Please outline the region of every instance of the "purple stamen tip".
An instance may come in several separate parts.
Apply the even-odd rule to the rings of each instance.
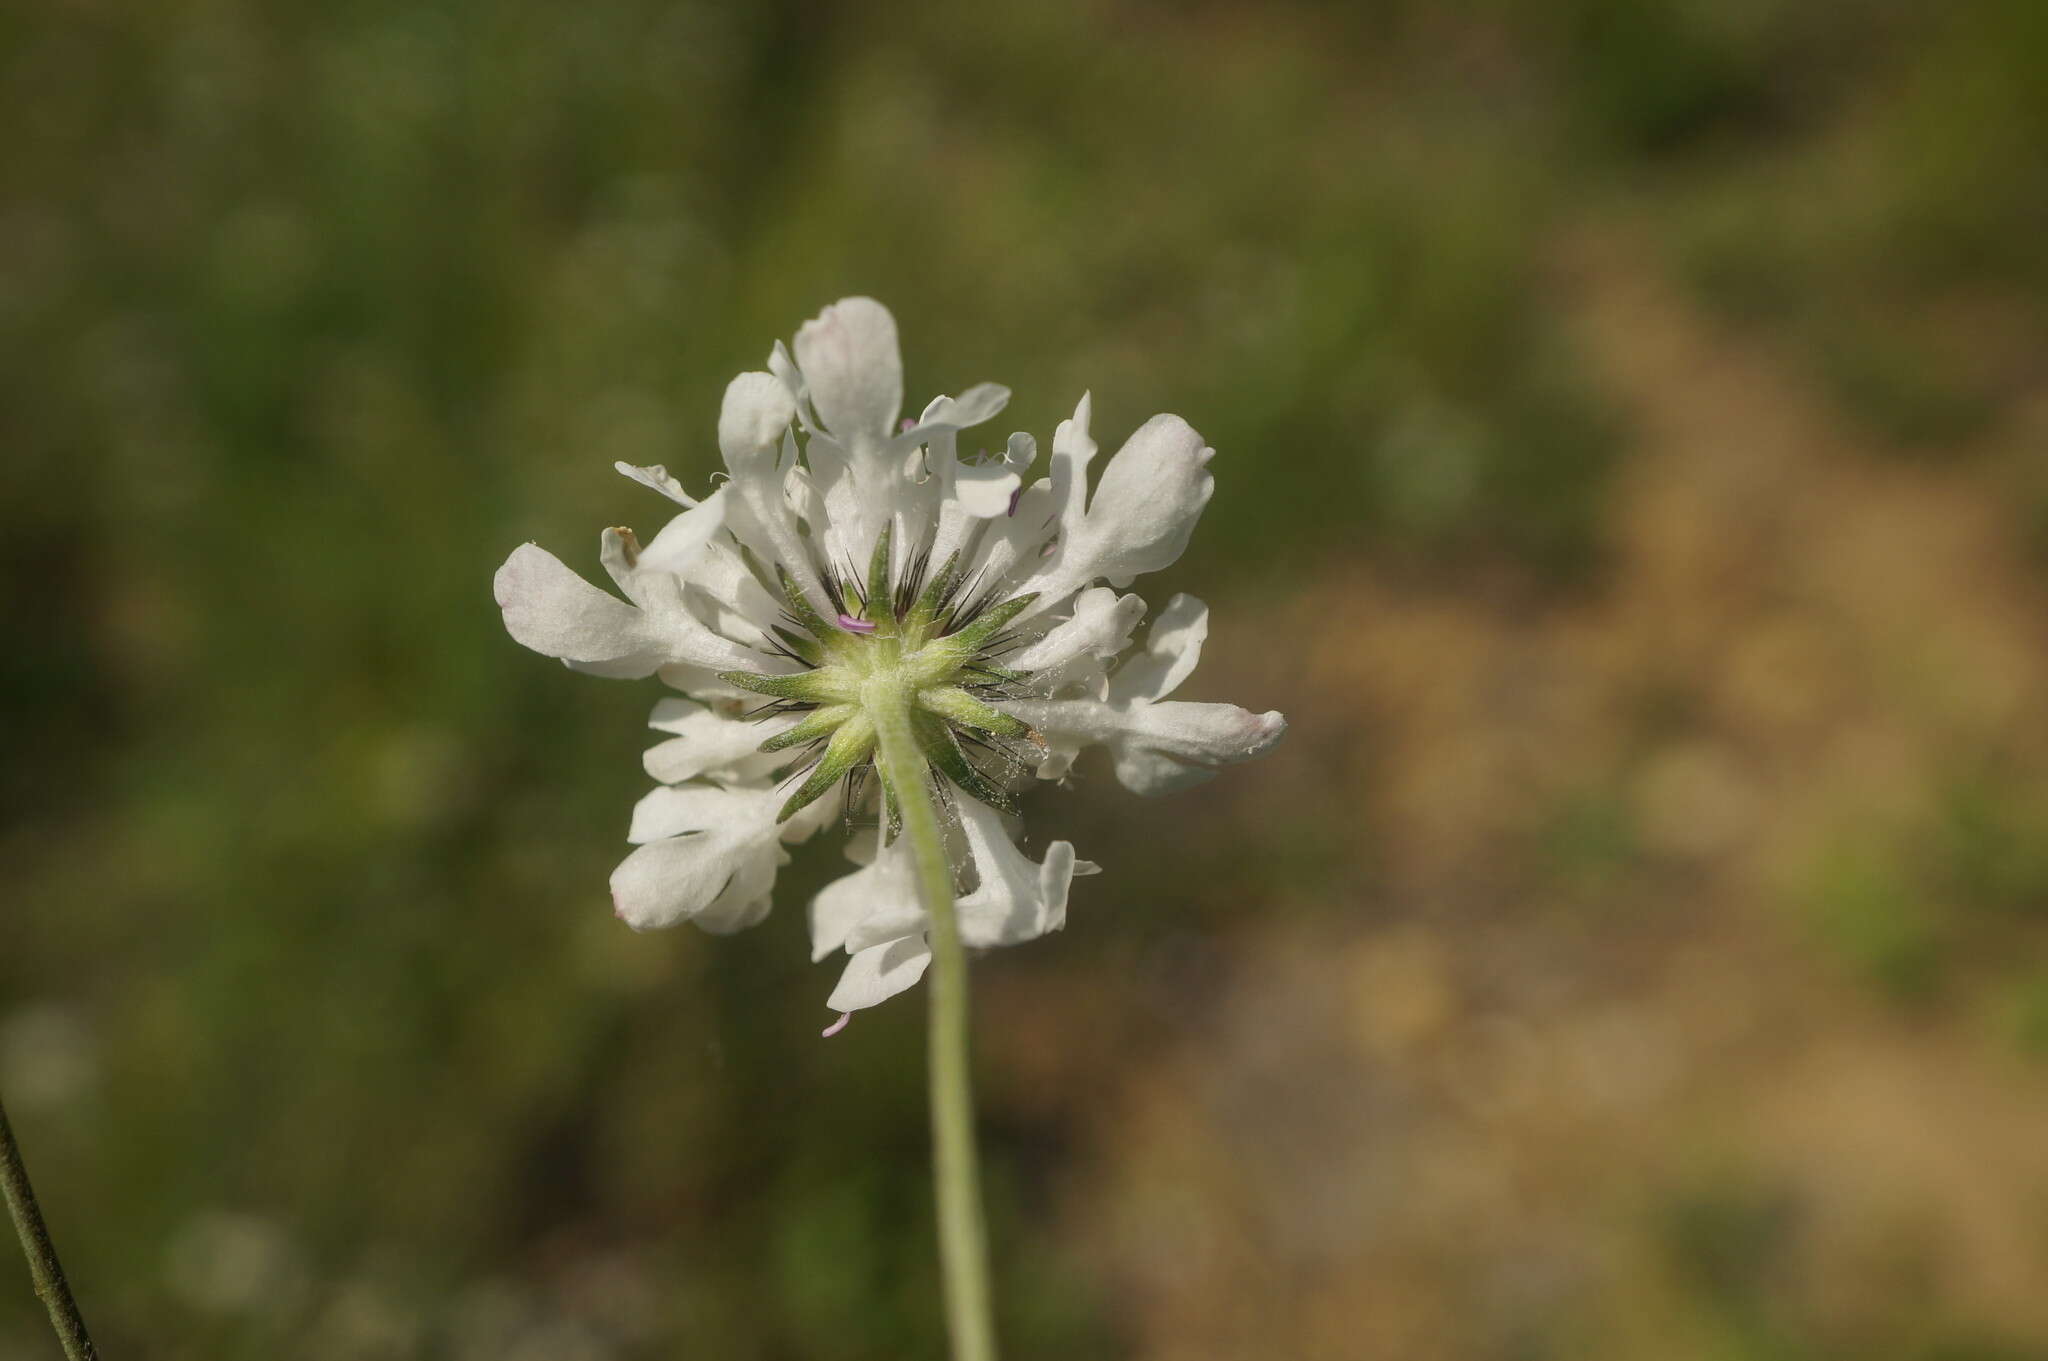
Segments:
[[[875,623],[852,616],[842,612],[837,617],[837,625],[847,631],[859,634],[871,634],[875,632],[877,627]]]
[[[831,1038],[846,1028],[852,1018],[852,1013],[841,1013],[839,1019],[821,1032],[821,1038]]]
[[[1021,483],[1011,494],[1006,515],[1013,518],[1016,513],[1021,499],[1022,488]]]

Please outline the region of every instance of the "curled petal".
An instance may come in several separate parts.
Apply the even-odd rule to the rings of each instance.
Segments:
[[[652,489],[687,509],[699,504],[696,498],[690,497],[684,490],[679,480],[672,476],[663,465],[636,466],[618,460],[614,466],[619,473]]]
[[[833,1011],[849,1012],[873,1006],[915,985],[923,975],[931,959],[930,951],[921,937],[907,937],[860,951],[852,956],[826,1005]]]
[[[764,915],[777,867],[786,857],[776,836],[774,791],[718,789],[707,787],[657,788],[635,809],[632,839],[643,842],[615,870],[610,881],[616,913],[636,930],[662,928],[690,919],[711,931],[737,930]]]
[[[1012,514],[1022,492],[1024,472],[1035,458],[1035,441],[1027,434],[1020,432],[1011,436],[1002,455],[970,464],[951,456],[947,471],[953,496],[964,512],[975,518],[991,519]]]
[[[1018,475],[1029,460],[1012,465],[1018,439],[1029,441],[1029,436],[1013,436],[1008,454],[968,464],[957,456],[957,432],[995,416],[1008,402],[1009,390],[988,382],[969,389],[958,398],[936,397],[916,423],[908,422],[895,444],[911,451],[899,489],[898,510],[913,538],[922,537],[935,518],[940,525],[933,551],[940,561],[955,548],[966,522],[1002,513],[1010,494],[1022,483]],[[919,445],[927,447],[922,460],[915,451]]]
[[[810,906],[809,917],[813,962],[819,961],[844,948],[850,935],[868,913],[869,905],[858,883],[864,870],[842,877],[815,896]]]
[[[991,588],[1003,594],[1014,594],[1016,581],[1042,569],[1055,547],[1059,524],[1056,512],[1057,500],[1051,481],[1041,478],[1022,489],[1014,505],[1000,518],[979,522],[984,526],[981,569]],[[1040,596],[1040,603],[1048,610],[1063,600]]]
[[[957,807],[967,847],[978,881],[975,888],[955,901],[963,942],[970,947],[984,948],[1021,943],[1064,927],[1069,885],[1080,869],[1071,844],[1060,840],[1049,845],[1043,862],[1032,861],[1013,844],[999,812],[973,800],[958,800]],[[928,926],[928,918],[915,894],[915,882],[906,876],[900,892],[876,899],[845,939],[845,948],[855,953],[901,937],[922,937]]]
[[[592,586],[545,549],[529,543],[513,551],[494,578],[494,593],[509,634],[522,645],[595,674],[623,678],[639,678],[678,658],[641,611]]]
[[[644,608],[676,599],[676,587],[654,575],[663,574],[680,582],[682,625],[686,630],[699,622],[723,637],[743,640],[749,646],[774,652],[755,620],[776,618],[781,607],[748,569],[729,536],[724,534],[728,490],[722,488],[692,509],[671,519],[651,542],[634,554],[608,536],[605,542],[606,564],[626,595]]]
[[[687,572],[679,572],[686,583],[685,595],[693,610],[734,636],[762,636],[758,621],[779,619],[785,606],[760,583],[729,539],[720,538],[706,545]],[[652,545],[642,562],[655,551]]]
[[[898,440],[906,444],[925,443],[937,434],[970,428],[991,419],[1006,407],[1011,395],[1009,388],[993,383],[980,383],[966,390],[959,397],[939,396],[929,403],[917,422],[906,421]]]
[[[692,924],[709,934],[720,935],[731,934],[758,924],[768,916],[772,908],[772,900],[768,892],[772,884],[775,865],[771,862],[761,885],[761,896],[749,902],[734,892],[723,893],[692,919]]]
[[[814,962],[849,945],[850,938],[863,922],[874,916],[899,915],[906,909],[915,914],[917,901],[914,868],[906,845],[900,840],[880,848],[866,865],[829,884],[814,899],[809,910]]]
[[[1053,627],[1045,636],[1004,660],[1007,666],[1032,674],[1055,670],[1081,658],[1107,659],[1116,656],[1129,645],[1131,634],[1144,613],[1145,603],[1134,595],[1120,596],[1110,588],[1094,587],[1083,591],[1074,598],[1071,616]]]
[[[1092,393],[1084,393],[1077,405],[1074,415],[1056,427],[1053,445],[1051,486],[1053,503],[1064,534],[1071,535],[1079,530],[1086,510],[1087,470],[1099,450],[1091,434]]]
[[[1213,779],[1219,767],[1253,759],[1272,749],[1286,732],[1285,718],[1275,710],[1260,715],[1230,704],[1166,701],[1133,707],[1135,720],[1121,741],[1113,744],[1117,776],[1125,786],[1140,794],[1169,793]]]
[[[1099,743],[1109,746],[1119,779],[1136,793],[1151,794],[1171,792],[1205,782],[1221,766],[1255,758],[1270,750],[1286,732],[1285,718],[1275,710],[1259,715],[1229,704],[1076,699],[1053,701],[1008,701],[997,706],[1027,723],[1047,738],[1053,758],[1071,760],[1071,752],[1086,744]]]
[[[657,702],[648,726],[675,735],[645,752],[642,762],[649,776],[667,785],[703,776],[724,774],[737,764],[753,764],[762,743],[796,725],[798,714],[777,714],[754,720],[732,717],[713,709],[673,697]]]
[[[713,631],[689,608],[683,580],[671,572],[648,569],[641,565],[630,531],[607,529],[601,537],[600,556],[609,574],[642,614],[641,628],[660,640],[668,654],[662,660],[743,670],[759,667],[771,670],[786,670],[763,655]]]
[[[732,466],[732,479],[728,486],[727,525],[734,539],[752,550],[763,562],[787,572],[815,609],[823,610],[829,599],[817,574],[810,550],[799,527],[795,503],[786,488],[799,473],[794,435],[784,429],[778,454],[748,458]],[[813,439],[811,449],[814,455],[822,441]]]
[[[1001,527],[993,538],[1018,527],[1011,521],[1024,494],[1023,476],[1036,457],[1036,442],[1030,435],[1020,432],[1011,434],[1001,458],[969,464],[958,459],[951,434],[933,441],[930,447],[931,466],[938,475],[941,493],[931,551],[931,560],[941,562],[977,540],[990,544],[990,521]],[[995,559],[1010,556],[998,549],[982,553],[986,579],[993,585],[1005,574],[1005,565]]]
[[[1004,515],[1021,492],[1022,478],[1001,462],[961,465],[955,479],[955,496],[962,510],[974,518],[989,519]]]
[[[1144,651],[1123,664],[1110,681],[1109,697],[1113,700],[1159,700],[1172,693],[1197,666],[1208,631],[1208,608],[1201,600],[1186,594],[1175,594],[1160,612],[1149,629]]]
[[[1032,862],[1011,842],[997,813],[972,801],[962,801],[959,810],[981,880],[974,891],[957,902],[963,942],[981,948],[1025,942],[1064,928],[1070,884],[1078,869],[1073,845],[1061,840],[1048,845],[1043,862]]]
[[[693,578],[707,547],[725,526],[728,493],[722,488],[682,513],[675,516],[640,550],[636,565],[640,570],[666,571],[687,578]]]

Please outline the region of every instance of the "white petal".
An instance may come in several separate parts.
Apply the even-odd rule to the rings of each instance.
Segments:
[[[813,898],[809,912],[813,962],[844,949],[852,932],[867,916],[872,905],[870,881],[863,878],[869,871],[863,869],[851,872],[830,884]]]
[[[980,522],[985,527],[976,563],[972,564],[988,584],[987,589],[1005,596],[1015,594],[1014,582],[1041,569],[1045,563],[1059,525],[1055,512],[1056,501],[1050,480],[1041,478],[1023,489],[1014,508],[1002,517]],[[1060,604],[1060,599],[1045,599],[1033,613],[1043,613]]]
[[[932,956],[921,938],[905,938],[860,951],[850,959],[839,982],[827,1001],[828,1009],[840,1012],[849,1012],[873,1006],[915,985],[923,975]]]
[[[1134,595],[1121,596],[1107,587],[1086,589],[1074,598],[1071,617],[1057,624],[1042,638],[1005,659],[1005,665],[1031,674],[1055,670],[1079,658],[1091,657],[1105,659],[1114,657],[1129,645],[1131,633],[1145,612],[1144,602]]]
[[[676,736],[647,750],[642,761],[649,776],[667,785],[726,770],[759,754],[760,744],[795,725],[800,715],[771,715],[758,720],[736,718],[706,707],[671,698],[658,702],[650,720],[650,726]]]
[[[1050,781],[1065,780],[1083,748],[1089,744],[1089,740],[1067,732],[1040,732],[1045,745],[1034,771],[1038,779]]]
[[[845,444],[887,440],[901,407],[903,380],[896,325],[888,309],[873,299],[855,296],[836,303],[800,328],[795,340],[795,355],[816,414],[825,429]]]
[[[699,593],[716,604],[720,611],[729,611],[749,621],[749,630],[758,636],[760,629],[751,621],[773,621],[779,619],[786,608],[785,604],[763,586],[729,539],[719,538],[706,545],[686,572],[678,572],[687,582],[686,596],[693,599]]]
[[[1006,407],[1011,395],[1009,388],[993,383],[982,383],[969,388],[957,398],[942,395],[930,402],[915,424],[898,438],[905,443],[923,443],[939,432],[967,429],[991,419]]]
[[[1164,569],[1182,555],[1201,511],[1213,493],[1214,481],[1205,466],[1215,453],[1188,423],[1174,414],[1155,415],[1130,438],[1108,464],[1089,504],[1090,536],[1101,535],[1106,574],[1114,585],[1126,585],[1132,576]]]
[[[691,919],[692,923],[705,932],[716,935],[731,934],[757,924],[769,915],[773,900],[766,894],[748,902],[730,887],[701,912]],[[768,877],[772,883],[773,870],[771,865]]]
[[[804,506],[803,517],[813,535],[810,546],[825,562],[865,566],[865,554],[872,548],[873,536],[885,520],[892,501],[886,496],[869,497],[862,489],[863,480],[838,444],[823,435],[813,436],[805,448],[808,475],[803,468],[793,468],[784,488],[792,504]],[[865,479],[883,489],[893,488],[893,478]],[[820,611],[830,618],[831,609]]]
[[[666,642],[655,634],[642,612],[589,584],[548,551],[530,543],[515,549],[494,577],[494,593],[508,631],[520,644],[598,675],[633,678],[647,675],[674,658]]]
[[[626,840],[637,845],[685,835],[708,833],[720,836],[752,819],[745,794],[706,784],[658,787],[641,797],[633,811]]]
[[[642,569],[629,532],[614,528],[602,532],[599,554],[610,575],[641,612],[640,629],[667,649],[662,661],[680,661],[711,669],[783,672],[793,668],[716,633],[689,608],[682,579],[670,572]]]
[[[768,362],[769,371],[783,383],[796,405],[799,420],[808,428],[815,424],[808,410],[808,394],[800,371],[783,342],[777,339],[773,345]]]
[[[780,840],[787,844],[801,843],[825,828],[839,822],[845,811],[845,782],[841,781],[825,794],[781,823],[778,829]],[[742,764],[738,769],[752,778],[765,779],[789,761],[786,753],[775,753],[754,757],[755,765]]]
[[[1184,420],[1162,413],[1141,426],[1110,461],[1084,513],[1075,516],[1081,490],[1077,481],[1063,497],[1063,538],[1055,559],[1022,587],[1041,592],[1041,609],[1099,578],[1123,587],[1137,576],[1169,566],[1182,554],[1215,484],[1205,466],[1214,453]],[[1056,454],[1056,496],[1060,463]],[[1080,467],[1078,453],[1070,462]]]
[[[700,715],[711,710],[704,704],[674,697],[666,697],[658,701],[650,713],[648,726],[656,731],[679,735],[690,731]],[[720,715],[730,721],[737,721],[737,709]]]
[[[949,418],[958,429],[970,428],[991,419],[1006,407],[1011,397],[1011,391],[1003,385],[985,382],[973,386],[964,391],[954,402]]]
[[[876,939],[888,939],[922,929],[922,916],[918,913],[914,869],[905,843],[900,840],[884,848],[867,865],[831,883],[813,899],[810,917],[814,961],[849,945],[849,938],[869,918],[910,914],[910,927]]]
[[[1068,535],[1078,530],[1085,510],[1087,491],[1087,469],[1099,449],[1091,435],[1092,393],[1084,393],[1070,419],[1060,423],[1055,432],[1052,459],[1052,486],[1055,511]]]
[[[650,718],[650,728],[679,734],[675,741],[659,744],[643,755],[643,764],[656,779],[666,781],[707,780],[732,791],[747,785],[762,789],[789,761],[785,754],[759,752],[757,743],[797,722],[796,715],[776,715],[758,720],[741,718],[741,714],[760,701],[758,695],[735,691],[738,700],[705,696],[696,702],[670,698],[659,702]],[[780,838],[787,843],[804,840],[821,825],[803,821],[812,808],[827,807],[835,817],[841,800],[836,788],[794,818],[779,825]]]
[[[1220,766],[1254,758],[1271,749],[1285,733],[1286,721],[1276,710],[1259,715],[1229,704],[1131,701],[1110,703],[1089,699],[1047,701],[1013,700],[996,705],[1026,722],[1043,735],[1054,752],[1069,751],[1086,744],[1103,743],[1110,747],[1121,782],[1138,793],[1151,794],[1169,792],[1203,782]]]
[[[648,487],[671,499],[687,509],[700,503],[685,492],[680,482],[661,465],[635,466],[618,460],[614,468],[623,475]]]
[[[724,396],[719,421],[719,447],[729,469],[734,475],[772,455],[795,414],[795,400],[783,382],[768,372],[742,372],[729,383]]]
[[[983,519],[991,519],[1008,513],[1022,486],[1022,476],[1004,461],[992,461],[984,463],[961,463],[956,461],[956,469],[952,478],[954,496],[969,515]]]
[[[1175,594],[1157,616],[1148,632],[1145,650],[1125,663],[1111,679],[1109,697],[1113,700],[1158,700],[1172,693],[1197,666],[1208,631],[1208,608],[1201,600],[1186,594]]]
[[[636,848],[611,874],[611,888],[616,914],[637,931],[673,926],[703,910],[731,878],[732,864],[728,849],[706,838],[683,838],[650,843]]]
[[[724,527],[727,504],[727,489],[721,488],[683,513],[673,517],[639,552],[637,565],[640,569],[665,571],[689,578],[709,544]]]
[[[973,948],[987,948],[1024,942],[1061,928],[1065,921],[1069,883],[1078,870],[1073,846],[1063,841],[1050,844],[1043,863],[1030,860],[1012,843],[1000,813],[973,800],[963,799],[957,802],[962,830],[979,880],[975,889],[957,899],[956,908],[963,942]],[[867,911],[845,935],[845,949],[858,952],[898,938],[922,937],[930,923],[916,895],[914,878],[906,874],[900,892],[871,899]]]
[[[633,839],[645,841],[614,870],[611,884],[616,913],[636,930],[654,929],[697,918],[710,930],[733,930],[754,921],[772,886],[777,866],[787,858],[776,837],[774,817],[779,802],[773,790],[725,790],[706,787],[660,788],[641,801],[634,814]]]
[[[1133,706],[1134,723],[1113,747],[1118,778],[1129,788],[1140,794],[1160,794],[1191,787],[1214,777],[1218,767],[1255,758],[1270,750],[1284,734],[1287,723],[1276,710],[1257,715],[1232,704],[1164,702]]]
[[[777,458],[759,457],[733,468],[726,514],[728,528],[738,542],[750,548],[766,565],[782,567],[820,612],[827,611],[829,601],[813,565],[811,552],[800,531],[786,487],[790,471],[794,469],[794,438],[786,438]],[[815,452],[820,442],[814,439],[810,448]]]
[[[1010,840],[998,813],[972,800],[960,800],[958,806],[981,881],[973,892],[957,901],[963,943],[978,948],[1021,943],[1064,927],[1069,887],[1077,866],[1073,846],[1064,840],[1049,844],[1043,863],[1030,861]]]

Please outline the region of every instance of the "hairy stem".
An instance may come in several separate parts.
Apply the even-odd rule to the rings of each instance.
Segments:
[[[952,873],[925,763],[912,732],[907,694],[890,703],[869,704],[876,723],[877,759],[897,796],[903,827],[913,853],[922,902],[929,917],[929,1093],[934,1143],[934,1175],[947,1324],[954,1361],[995,1361],[996,1351],[976,1148],[970,1056],[967,962],[960,936],[953,895]]]
[[[97,1354],[69,1288],[52,1241],[44,1221],[4,1107],[0,1103],[0,1185],[31,1270],[35,1291],[45,1304],[68,1361],[97,1361]]]

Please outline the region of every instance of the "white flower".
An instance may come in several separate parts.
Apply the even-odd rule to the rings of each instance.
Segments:
[[[829,1004],[843,1013],[875,1004],[916,983],[930,959],[909,853],[895,833],[897,792],[873,778],[878,695],[903,706],[947,818],[962,940],[977,948],[1017,943],[1062,927],[1072,878],[1096,870],[1060,840],[1033,861],[1016,846],[1014,792],[1033,778],[1061,779],[1085,745],[1107,746],[1120,781],[1141,794],[1181,789],[1272,748],[1286,727],[1279,713],[1167,699],[1195,667],[1207,630],[1206,606],[1177,594],[1131,650],[1145,604],[1117,589],[1178,559],[1213,488],[1209,448],[1179,416],[1155,415],[1109,459],[1089,494],[1090,399],[1055,434],[1048,476],[1027,483],[1036,441],[1012,434],[1000,454],[962,459],[958,434],[999,414],[1009,392],[990,383],[932,401],[917,420],[899,422],[903,380],[893,317],[877,301],[853,297],[828,308],[769,356],[769,371],[742,374],[727,387],[718,430],[728,483],[699,502],[660,466],[618,470],[683,507],[644,547],[628,529],[605,530],[598,555],[624,600],[590,585],[531,543],[512,552],[494,582],[508,631],[522,644],[599,676],[660,678],[690,698],[661,700],[650,723],[668,737],[645,755],[658,787],[635,808],[629,838],[637,846],[611,877],[617,914],[640,930],[687,921],[723,933],[763,918],[785,848],[835,821],[875,826],[848,846],[862,865],[818,895],[810,912],[816,958],[843,950],[851,957]]]

